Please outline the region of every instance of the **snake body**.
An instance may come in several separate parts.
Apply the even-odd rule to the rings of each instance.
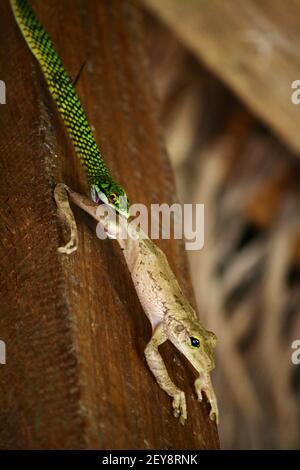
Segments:
[[[55,49],[49,36],[35,15],[27,0],[10,0],[14,15],[27,44],[38,61],[47,83],[50,92],[58,108],[77,153],[85,169],[90,187],[92,200],[98,203],[106,203],[112,206],[118,211],[127,214],[126,194],[122,187],[112,179],[106,166],[94,137],[86,115],[71,79],[66,71],[58,54]]]

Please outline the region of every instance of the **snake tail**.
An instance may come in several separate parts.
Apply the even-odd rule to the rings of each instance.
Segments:
[[[90,185],[102,183],[109,185],[112,180],[101,155],[84,111],[71,79],[65,70],[61,60],[56,51],[49,36],[37,18],[34,12],[26,0],[11,0],[12,7],[16,20],[25,39],[29,47],[39,63],[47,83],[49,89],[63,119],[70,137],[74,145],[75,149],[85,168]]]

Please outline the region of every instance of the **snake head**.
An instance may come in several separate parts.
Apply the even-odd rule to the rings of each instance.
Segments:
[[[102,182],[99,184],[91,184],[91,197],[94,202],[98,204],[106,204],[111,207],[119,213],[124,216],[128,218],[129,216],[129,202],[126,194],[124,190],[120,185],[113,181],[108,182]]]

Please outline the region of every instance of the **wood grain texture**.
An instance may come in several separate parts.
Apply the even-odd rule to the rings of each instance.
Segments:
[[[300,152],[300,107],[291,103],[292,82],[300,79],[300,56],[299,52],[300,32],[300,0],[284,0],[191,0],[187,1],[177,0],[142,0],[146,5],[170,26],[188,47],[222,80],[237,94],[256,115],[266,123],[296,152]]]
[[[1,138],[0,142],[1,234],[1,295],[0,338],[7,343],[7,364],[0,367],[0,448],[37,449],[80,449],[84,448],[137,449],[202,449],[219,447],[216,427],[208,418],[208,405],[199,405],[192,389],[194,374],[183,358],[168,344],[161,349],[174,380],[187,392],[189,419],[184,429],[172,416],[171,401],[158,386],[146,365],[143,352],[150,335],[150,327],[140,305],[118,246],[112,241],[100,241],[96,238],[94,222],[76,209],[80,241],[79,251],[69,257],[58,255],[57,249],[67,237],[57,215],[53,195],[55,182],[64,181],[77,191],[87,191],[82,171],[48,91],[38,65],[28,49],[16,25],[7,0],[3,0],[0,4],[1,79],[7,84],[7,104],[0,107]],[[32,5],[50,34],[69,73],[74,77],[85,60],[86,65],[77,87],[79,94],[111,172],[126,188],[131,200],[148,204],[176,201],[173,174],[163,145],[149,68],[144,48],[143,19],[139,6],[133,1],[60,0],[32,1]],[[165,239],[159,244],[166,252],[184,290],[194,303],[188,270],[182,245]]]

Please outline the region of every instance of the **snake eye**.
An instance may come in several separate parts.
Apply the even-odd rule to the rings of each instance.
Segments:
[[[115,193],[111,193],[109,197],[111,203],[112,202],[114,204],[116,203],[118,199],[116,194]]]
[[[197,338],[193,337],[190,337],[191,343],[192,346],[196,348],[199,348],[200,346],[200,342]]]

